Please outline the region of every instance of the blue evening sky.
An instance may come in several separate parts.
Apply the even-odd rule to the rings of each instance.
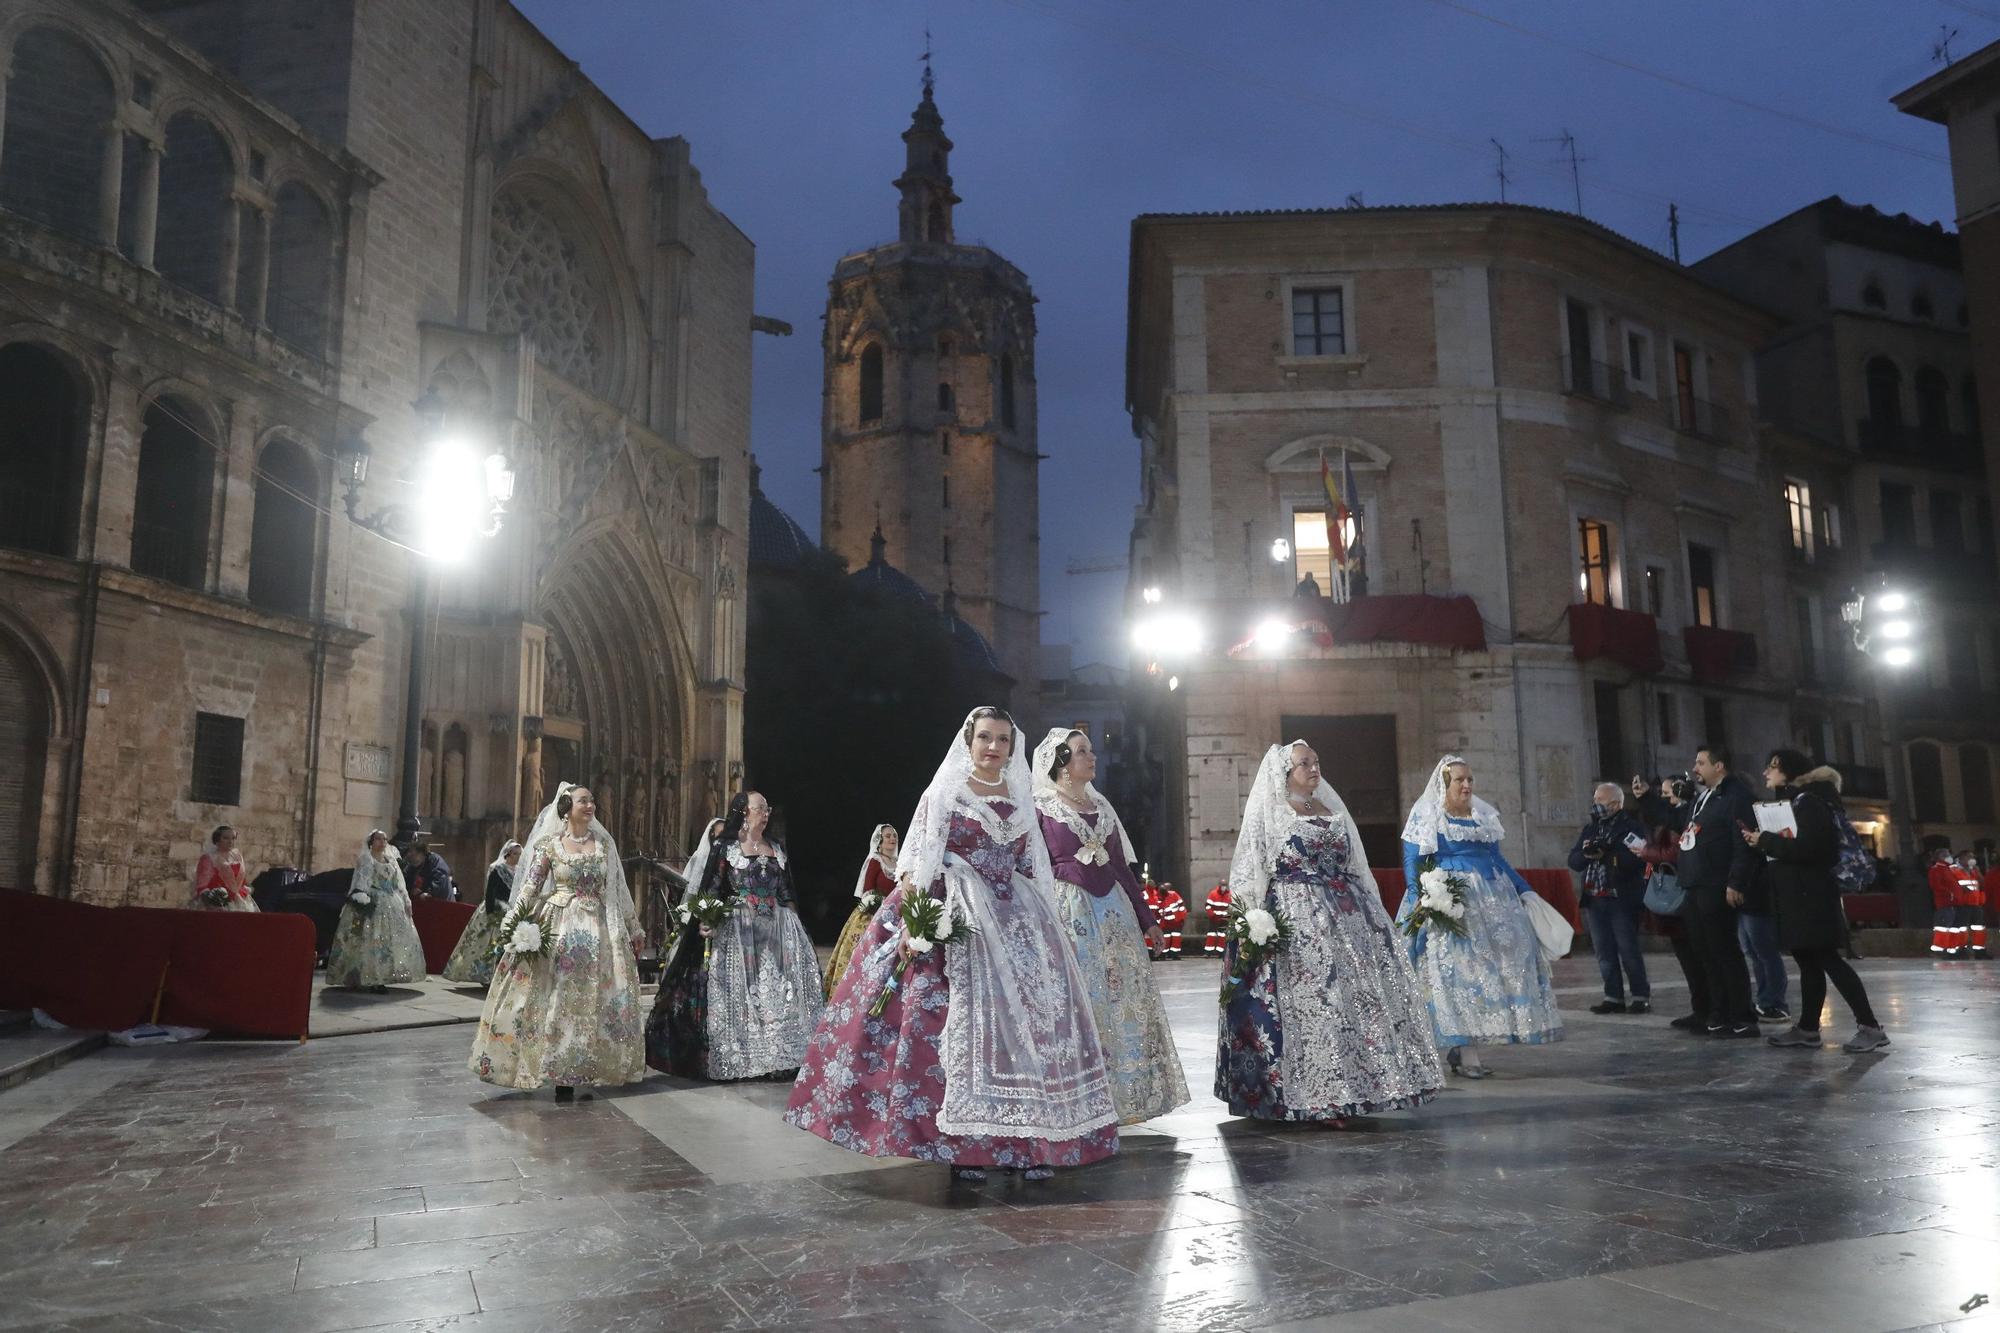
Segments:
[[[791,339],[756,338],[753,439],[768,496],[817,533],[821,355],[818,337],[827,279],[840,255],[893,238],[902,131],[916,103],[925,25],[933,32],[939,104],[953,141],[959,236],[989,244],[1026,271],[1038,296],[1044,641],[1074,643],[1077,661],[1122,661],[1122,573],[1066,574],[1068,565],[1123,562],[1137,488],[1136,445],[1122,404],[1129,220],[1141,212],[1337,206],[1356,191],[1371,205],[1496,199],[1494,138],[1509,150],[1510,200],[1573,209],[1570,177],[1552,140],[1568,129],[1581,157],[1583,211],[1638,242],[1666,250],[1668,200],[1681,205],[1683,258],[1690,261],[1826,194],[1950,224],[1952,207],[1943,129],[1897,114],[1886,99],[1933,70],[1932,47],[1949,27],[1959,57],[2000,36],[2000,0],[1515,0],[515,0],[649,134],[687,136],[711,197],[757,244],[757,311],[793,324]]]

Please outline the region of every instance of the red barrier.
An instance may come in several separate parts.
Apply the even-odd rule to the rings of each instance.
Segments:
[[[1896,895],[1892,893],[1859,893],[1842,895],[1842,905],[1850,927],[1870,926],[1897,927],[1900,921],[1900,910]]]
[[[442,972],[471,917],[483,904],[453,902],[422,895],[412,895],[412,914],[423,949],[426,969],[429,974],[438,974]]]
[[[1580,929],[1579,909],[1571,873],[1565,867],[1521,869],[1520,873],[1537,893],[1559,911],[1574,929]],[[1371,869],[1386,910],[1393,916],[1399,907],[1405,891],[1405,878],[1401,867]]]
[[[160,1022],[251,1036],[300,1037],[307,1033],[314,962],[311,922],[295,915],[104,907],[12,891],[0,891],[0,1008],[39,1007],[60,1022],[78,1028],[119,1030],[150,1021],[158,997]]]

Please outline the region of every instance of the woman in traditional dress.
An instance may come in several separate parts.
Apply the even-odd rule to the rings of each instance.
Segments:
[[[493,976],[500,924],[511,901],[523,845],[510,839],[489,867],[483,905],[473,912],[441,975],[448,980],[485,986],[490,984]]]
[[[414,982],[426,976],[425,961],[399,859],[389,848],[388,835],[380,829],[371,831],[357,859],[326,963],[327,985],[355,989],[368,988],[380,994],[388,985]]]
[[[1268,749],[1246,802],[1228,884],[1234,911],[1264,910],[1289,921],[1291,935],[1246,967],[1234,936],[1225,945],[1215,1093],[1238,1116],[1340,1127],[1351,1117],[1412,1108],[1436,1096],[1445,1081],[1419,987],[1369,869],[1355,822],[1321,772],[1319,758],[1304,740]]]
[[[735,907],[710,935],[683,930],[664,970],[646,1030],[647,1062],[667,1074],[721,1081],[792,1074],[800,1064],[824,1000],[816,953],[795,908],[795,895],[783,847],[765,836],[771,808],[762,794],[749,790],[732,797],[719,837],[704,842],[700,879],[689,884],[691,894],[732,899]]]
[[[192,885],[192,906],[198,909],[254,912],[259,910],[247,885],[242,857],[236,847],[237,833],[231,826],[223,825],[214,830],[195,869]]]
[[[830,995],[845,971],[858,941],[878,908],[895,886],[894,873],[899,840],[897,830],[889,823],[876,826],[871,836],[869,852],[858,875],[854,894],[856,905],[838,938],[824,975],[824,992]]]
[[[981,1180],[986,1167],[1024,1168],[1028,1179],[1047,1179],[1055,1166],[1084,1165],[1111,1156],[1117,1149],[1117,1112],[1084,985],[1055,906],[1052,870],[1037,827],[1027,763],[1017,748],[1018,731],[1004,711],[984,706],[969,715],[917,807],[898,858],[898,886],[871,922],[823,1015],[790,1098],[787,1121],[838,1145],[867,1155],[908,1157],[950,1164],[956,1179]],[[950,918],[969,929],[941,947],[912,948],[900,920],[903,900],[919,893],[942,901]]]
[[[532,913],[546,946],[539,952],[514,952],[505,941],[479,1024],[468,1065],[483,1081],[529,1091],[553,1083],[557,1102],[573,1101],[576,1087],[624,1085],[645,1078],[636,950],[644,938],[615,843],[597,818],[591,791],[564,783],[527,838],[528,870],[515,898],[522,911]]]
[[[1040,829],[1050,857],[1057,907],[1069,935],[1089,998],[1121,1124],[1136,1124],[1185,1104],[1191,1099],[1151,968],[1147,946],[1164,952],[1165,935],[1148,905],[1133,866],[1131,843],[1113,807],[1092,783],[1097,771],[1094,749],[1083,731],[1059,727],[1049,731],[1034,753],[1032,772]]]
[[[1473,794],[1473,774],[1464,758],[1448,754],[1441,759],[1411,811],[1402,835],[1406,890],[1396,918],[1405,922],[1418,904],[1420,873],[1435,866],[1464,880],[1463,935],[1426,926],[1410,940],[1409,951],[1428,1001],[1435,1035],[1453,1071],[1471,1079],[1489,1077],[1477,1050],[1480,1045],[1548,1043],[1564,1037],[1550,972],[1521,896],[1533,890],[1499,850],[1505,832],[1494,806]]]

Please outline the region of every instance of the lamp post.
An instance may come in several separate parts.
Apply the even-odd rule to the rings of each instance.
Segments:
[[[482,456],[473,446],[473,436],[448,418],[442,398],[429,389],[413,405],[418,420],[419,461],[396,482],[414,489],[414,494],[364,515],[359,496],[369,476],[371,456],[367,443],[357,437],[342,446],[344,501],[347,517],[358,526],[404,546],[416,556],[413,574],[412,620],[402,746],[401,783],[394,843],[405,848],[422,834],[419,800],[421,743],[427,656],[427,627],[435,597],[433,564],[457,563],[468,556],[475,541],[498,534],[515,481],[509,458],[496,450]]]

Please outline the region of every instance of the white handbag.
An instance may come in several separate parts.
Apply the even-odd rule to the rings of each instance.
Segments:
[[[1530,891],[1520,895],[1520,900],[1527,914],[1543,958],[1551,962],[1565,957],[1572,947],[1575,932],[1563,915],[1536,892]]]

